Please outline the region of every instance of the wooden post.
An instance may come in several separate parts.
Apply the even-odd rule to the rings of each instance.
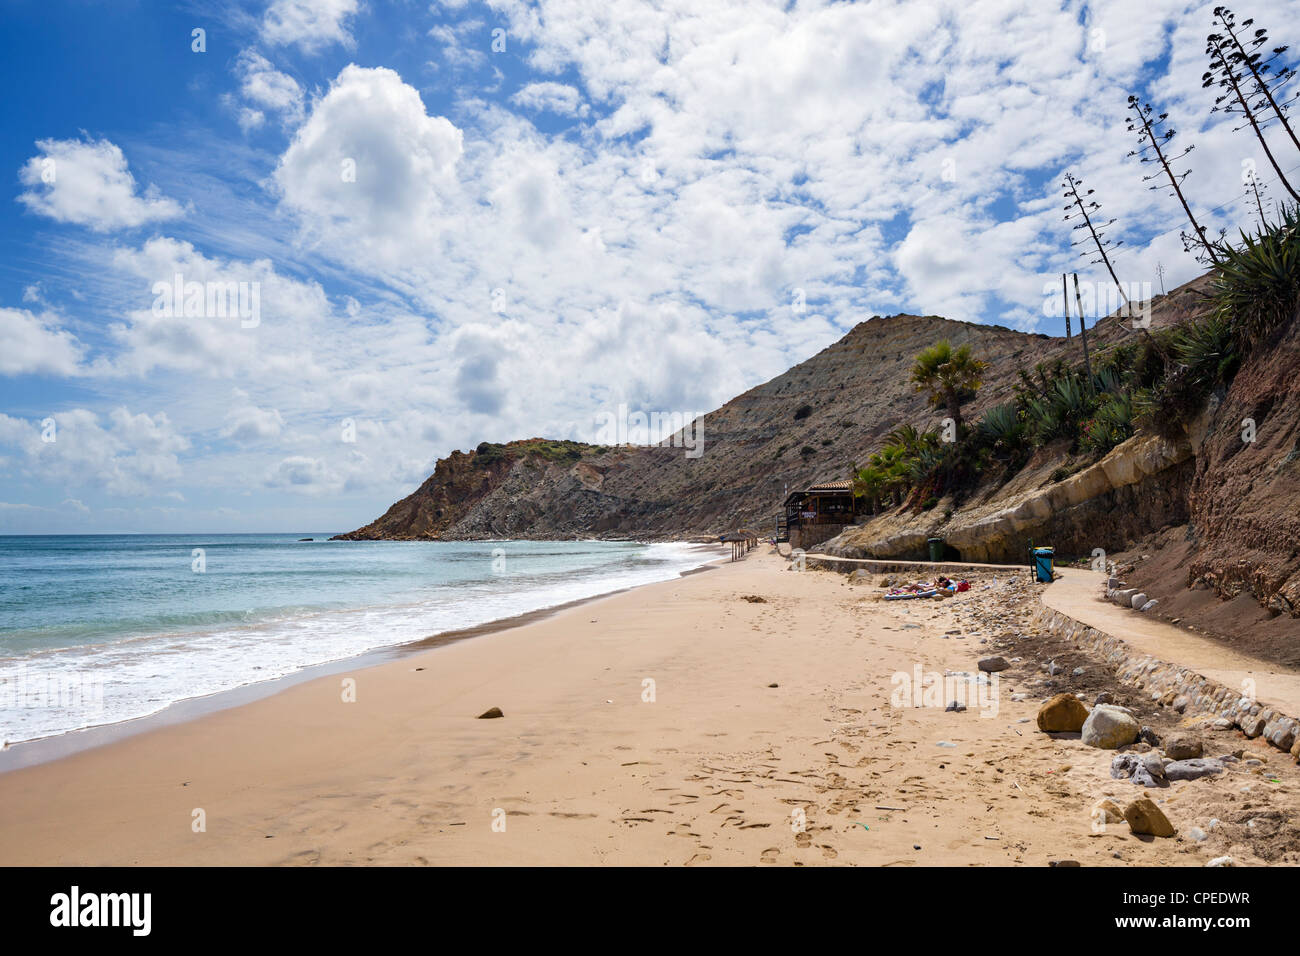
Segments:
[[[1062,277],[1063,297],[1065,324],[1066,335],[1067,339],[1071,338],[1071,323],[1068,300],[1068,291],[1067,276],[1063,272]]]
[[[1088,382],[1089,392],[1094,392],[1086,335],[1086,325],[1079,287],[1077,272],[1073,274],[1074,287],[1079,316],[1080,330],[1085,367]]]

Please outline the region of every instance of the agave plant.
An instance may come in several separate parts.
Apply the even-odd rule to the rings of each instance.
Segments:
[[[1218,384],[1229,382],[1235,372],[1240,358],[1234,337],[1232,324],[1222,314],[1216,313],[1202,320],[1183,323],[1174,330],[1171,336],[1171,350],[1190,384],[1207,390]]]
[[[1300,302],[1300,207],[1293,205],[1282,210],[1279,223],[1261,228],[1252,235],[1241,232],[1241,244],[1235,247],[1224,244],[1220,250],[1220,261],[1213,283],[1213,293],[1217,315],[1232,322],[1242,354],[1256,343],[1265,339],[1284,321],[1294,315]]]
[[[990,408],[979,421],[977,428],[978,434],[1000,459],[1007,461],[1014,460],[1024,451],[1028,443],[1028,427],[1020,412],[1017,404],[1012,402]]]
[[[1123,391],[1117,391],[1106,395],[1095,411],[1093,418],[1084,424],[1080,442],[1081,446],[1089,451],[1106,452],[1133,434],[1136,411],[1133,395]]]

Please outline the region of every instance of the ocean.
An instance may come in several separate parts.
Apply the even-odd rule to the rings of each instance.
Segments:
[[[284,676],[317,665],[642,584],[671,579],[716,557],[716,552],[688,544],[587,541],[379,542],[328,541],[329,533],[286,534],[33,536],[0,536],[0,742],[12,743],[150,715],[174,703]]]

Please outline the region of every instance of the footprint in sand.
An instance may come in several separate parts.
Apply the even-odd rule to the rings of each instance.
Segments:
[[[811,846],[812,840],[811,835],[806,832],[800,832],[796,835],[795,840],[796,846],[800,848],[807,848]]]
[[[779,848],[773,847],[763,851],[760,858],[760,862],[768,864],[775,864],[780,852]]]

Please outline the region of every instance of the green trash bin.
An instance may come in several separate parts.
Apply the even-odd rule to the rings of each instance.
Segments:
[[[930,537],[927,542],[930,562],[941,562],[944,556],[945,542],[943,538],[939,537]]]

